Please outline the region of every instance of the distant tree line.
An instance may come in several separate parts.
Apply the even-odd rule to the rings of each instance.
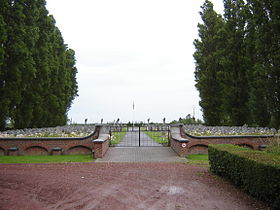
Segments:
[[[207,125],[242,125],[247,124],[253,126],[267,126],[279,128],[280,122],[280,0],[224,0],[224,12],[223,16],[214,12],[213,5],[210,1],[206,0],[202,7],[200,14],[203,22],[198,24],[199,34],[199,39],[193,41],[196,49],[194,56],[196,63],[195,77],[196,79],[196,87],[199,91],[201,100],[199,105],[202,107],[204,120]]]
[[[56,26],[54,17],[49,15],[45,5],[45,0],[1,0],[0,11],[0,130],[4,130],[6,126],[7,121],[11,122],[14,128],[39,127],[45,127],[61,125],[65,124],[67,120],[67,113],[73,100],[77,95],[77,89],[75,59],[74,51],[68,48],[64,41],[60,32]]]
[[[178,120],[174,120],[169,123],[171,124],[175,124],[179,123],[188,124],[203,124],[203,123],[200,119],[196,119],[189,114],[184,118],[181,118],[181,116]]]

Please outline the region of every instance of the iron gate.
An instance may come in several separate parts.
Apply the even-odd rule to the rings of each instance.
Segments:
[[[169,146],[169,140],[170,134],[168,125],[160,125],[132,126],[120,125],[116,126],[116,125],[110,127],[110,135],[111,137],[110,142],[110,146],[113,147],[156,147]]]

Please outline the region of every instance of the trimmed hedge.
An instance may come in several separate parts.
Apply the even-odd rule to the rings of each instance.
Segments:
[[[208,149],[210,168],[211,171],[230,180],[232,182],[248,193],[257,198],[268,203],[272,207],[276,209],[280,209],[280,155],[271,153],[252,150],[234,145],[209,145]]]

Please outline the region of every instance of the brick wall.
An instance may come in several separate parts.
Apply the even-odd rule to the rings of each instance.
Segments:
[[[94,150],[95,158],[102,158],[105,154],[109,147],[109,131],[107,127],[100,126],[96,126],[95,132],[89,136],[81,138],[0,138],[0,155],[52,155],[75,154],[91,154]],[[199,137],[191,136],[185,133],[181,125],[171,127],[171,134],[170,145],[179,156],[185,156],[188,154],[204,154],[208,152],[208,144],[235,144],[248,147],[254,149],[259,149],[259,145],[267,145],[273,136],[240,136],[206,137]]]
[[[266,145],[270,142],[273,135],[253,136],[218,136],[200,137],[192,136],[184,132],[181,124],[174,128],[171,128],[171,135],[170,144],[174,151],[180,156],[185,156],[188,154],[204,154],[208,153],[208,144],[233,144],[247,147],[252,149],[259,150],[261,145]],[[180,139],[177,137],[173,138],[172,136],[176,136],[178,131],[176,130],[180,130]],[[173,129],[175,134],[172,134],[172,129]]]
[[[94,150],[94,145],[93,140],[100,138],[100,136],[108,138],[108,135],[104,135],[104,129],[100,126],[96,126],[95,131],[90,135],[86,137],[78,138],[0,138],[0,155],[44,155],[67,154],[92,154],[93,148]],[[101,146],[101,150],[105,150],[100,152],[103,156],[107,150],[106,149],[107,139],[104,139],[104,145]]]

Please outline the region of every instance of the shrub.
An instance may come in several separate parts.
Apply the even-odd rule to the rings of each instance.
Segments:
[[[257,151],[252,150],[233,145],[209,145],[208,151],[209,155],[210,170],[218,175],[222,176],[229,180],[236,185],[253,196],[268,203],[273,208],[279,209],[280,205],[280,155],[276,153],[273,153]]]

